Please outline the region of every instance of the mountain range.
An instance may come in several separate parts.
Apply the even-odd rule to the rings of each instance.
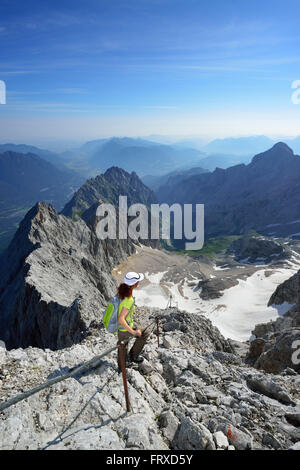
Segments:
[[[276,139],[261,135],[254,135],[252,136],[217,138],[208,142],[196,136],[174,141],[174,136],[169,136],[168,138],[165,136],[149,136],[148,140],[158,143],[165,143],[176,148],[193,148],[201,151],[210,156],[214,154],[220,155],[243,156],[248,156],[260,153],[265,150],[273,146],[277,142],[282,139]],[[292,138],[287,136],[284,140],[296,153],[300,153],[300,135]]]
[[[64,214],[71,216],[73,210],[81,215],[101,198],[117,204],[118,194],[128,194],[128,203],[136,202],[133,191],[139,192],[138,202],[145,201],[146,205],[155,200],[154,194],[150,194],[147,185],[156,192],[160,202],[192,202],[205,203],[206,215],[206,234],[211,235],[239,233],[252,228],[267,234],[296,235],[300,233],[299,216],[297,201],[298,182],[297,177],[299,159],[287,145],[282,143],[275,144],[271,149],[257,155],[251,160],[250,155],[227,154],[206,156],[202,153],[193,149],[176,148],[143,139],[113,138],[88,142],[75,151],[69,151],[59,156],[46,150],[24,145],[2,144],[0,149],[19,149],[18,153],[7,150],[0,155],[0,250],[7,245],[17,227],[18,223],[30,207],[38,200],[53,204],[57,210],[63,210]],[[217,140],[224,151],[227,144],[244,145],[249,150],[247,138]],[[104,171],[97,170],[97,175],[87,181],[76,194],[74,193],[84,182],[85,171],[95,171],[100,161]],[[270,141],[263,136],[252,137],[252,146],[265,145]],[[81,175],[65,166],[73,166],[80,169],[81,165],[87,165]],[[211,173],[207,172],[206,168],[213,170],[216,164],[220,165]],[[30,149],[39,153],[23,153]],[[262,208],[267,208],[268,212],[265,217]],[[107,170],[113,166],[121,170]],[[141,181],[137,174],[144,174]]]
[[[202,150],[209,154],[213,154],[215,153],[220,154],[243,155],[252,155],[260,152],[265,149],[269,148],[275,144],[273,140],[263,135],[258,136],[254,136],[234,138],[215,139],[202,147]]]
[[[61,154],[61,156],[68,166],[89,176],[101,173],[105,171],[112,166],[117,166],[122,168],[127,171],[134,171],[140,176],[148,174],[160,175],[172,171],[177,167],[182,167],[183,164],[194,164],[199,162],[200,158],[206,156],[203,152],[191,148],[181,149],[172,148],[172,146],[160,144],[141,139],[119,138],[113,138],[109,139],[104,139],[88,142],[79,148]]]
[[[22,144],[5,143],[7,144],[0,144],[0,154],[8,151],[20,154],[26,154],[30,153],[38,156],[42,159],[47,161],[63,171],[67,171],[71,172],[64,164],[63,160],[58,154],[45,149],[41,149],[35,146]]]
[[[206,144],[196,139],[189,139],[171,143],[171,139],[167,139],[162,136],[149,137],[149,139],[135,138],[116,138],[100,139],[88,142],[77,148],[61,153],[59,157],[65,165],[78,171],[87,177],[94,176],[105,171],[112,166],[118,166],[130,172],[135,171],[140,177],[145,178],[149,176],[164,176],[174,171],[180,170],[184,171],[193,167],[199,167],[213,172],[217,167],[225,169],[242,163],[246,164],[250,163],[253,156],[270,148],[274,145],[275,141],[263,135],[245,137],[216,139]],[[300,152],[300,137],[287,140],[288,144],[293,148],[295,152]]]
[[[80,173],[83,177],[90,177],[102,173],[112,166],[118,166],[130,172],[135,171],[140,177],[155,176],[163,176],[175,171],[184,171],[194,167],[200,167],[207,170],[212,171],[217,167],[224,169],[242,163],[249,163],[253,155],[264,151],[276,143],[271,139],[262,135],[236,138],[215,139],[207,144],[205,141],[193,138],[175,142],[162,136],[157,136],[146,138],[120,138],[116,137],[89,141],[78,147],[65,151],[55,152],[39,148],[31,145],[7,143],[0,144],[0,152],[11,151],[18,153],[32,153],[51,163],[60,169],[65,171],[73,169]],[[299,138],[287,140],[295,151],[300,151]]]
[[[197,174],[207,173],[209,171],[201,167],[194,167],[187,169],[185,167],[160,176],[146,175],[140,179],[144,182],[143,183],[153,190],[157,190],[159,187],[164,186],[171,184],[176,181],[178,184],[182,180],[192,175]]]
[[[267,151],[256,155],[248,165],[242,164],[225,169],[216,168],[215,172],[191,176],[183,180],[180,185],[162,186],[156,193],[160,202],[188,204],[205,204],[205,231],[207,236],[214,236],[224,234],[238,234],[250,229],[254,229],[262,233],[288,235],[299,235],[300,229],[300,158],[285,143],[279,142]],[[283,226],[286,230],[283,234]]]

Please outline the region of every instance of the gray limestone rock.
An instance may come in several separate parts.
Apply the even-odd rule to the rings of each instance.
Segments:
[[[110,272],[114,262],[125,258],[127,254],[98,239],[82,220],[74,222],[67,217],[57,214],[53,207],[39,203],[27,213],[8,249],[3,255],[0,264],[0,338],[5,342],[8,349],[18,347],[37,346],[43,348],[57,349],[66,347],[82,340],[84,334],[94,319],[98,324],[101,319],[101,311],[115,291],[115,282]]]
[[[175,442],[178,449],[185,450],[215,450],[215,445],[214,440],[212,435],[208,429],[200,423],[195,423],[189,418],[185,418],[182,422],[178,431],[178,434]]]

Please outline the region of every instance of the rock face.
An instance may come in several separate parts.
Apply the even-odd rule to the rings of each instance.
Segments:
[[[102,315],[102,309],[115,290],[115,282],[111,272],[112,268],[134,250],[133,244],[121,244],[116,240],[112,242],[98,239],[82,220],[74,222],[69,218],[62,215],[58,215],[53,207],[39,202],[25,217],[8,249],[1,258],[0,265],[0,339],[6,342],[8,348],[34,346],[53,349],[63,348],[81,340],[85,330],[93,320],[99,321]]]
[[[188,344],[195,348],[204,352],[211,352],[222,351],[230,354],[234,352],[234,348],[230,342],[224,339],[217,328],[213,326],[211,322],[201,315],[200,316],[187,313],[183,314],[179,311],[174,310],[171,314],[164,313],[162,317],[162,328],[165,333],[164,339],[171,339],[172,344],[184,346]]]
[[[269,335],[260,355],[256,358],[255,367],[272,373],[279,373],[288,368],[294,369],[296,371],[300,372],[300,361],[296,359],[297,355],[297,343],[299,352],[300,350],[300,329],[293,328],[285,330],[280,334]],[[298,357],[300,354],[298,351]]]
[[[238,279],[230,278],[226,278],[214,279],[207,278],[198,282],[198,286],[200,290],[200,297],[204,300],[214,299],[222,297],[225,290],[234,286],[238,284]]]
[[[82,218],[91,229],[96,231],[97,223],[101,220],[96,214],[99,204],[106,203],[113,205],[115,207],[117,230],[116,236],[118,237],[119,217],[119,196],[127,196],[127,204],[128,208],[133,204],[140,203],[147,207],[148,217],[147,221],[148,231],[147,237],[141,236],[138,237],[138,242],[150,247],[157,248],[161,247],[159,239],[151,239],[151,216],[149,211],[151,204],[157,203],[153,191],[143,184],[135,172],[129,173],[122,169],[117,167],[111,167],[102,175],[90,179],[75,193],[73,197],[61,213],[74,219]],[[123,250],[128,251],[127,244],[129,247],[129,251],[134,253],[132,239],[128,237],[127,239],[120,239],[117,244],[121,246]],[[127,215],[127,228],[136,217]],[[116,244],[112,239],[112,245]]]
[[[299,376],[268,376],[242,363],[233,351],[230,343],[224,339],[207,318],[190,314],[173,309],[162,311],[140,308],[136,319],[148,324],[150,316],[159,313],[161,346],[157,347],[157,338],[152,334],[143,353],[147,367],[134,365],[127,369],[128,386],[132,412],[127,414],[121,374],[117,372],[116,350],[103,358],[103,363],[97,368],[52,386],[14,405],[0,413],[1,449],[94,449],[205,450],[226,449],[230,450],[271,449],[296,449],[300,440],[299,421],[300,405]],[[90,328],[88,337],[80,343],[58,351],[43,350],[32,347],[7,351],[0,347],[0,403],[22,391],[27,390],[53,377],[59,376],[115,345],[115,338],[101,329]],[[173,340],[169,348],[162,346],[166,337]]]
[[[290,304],[300,304],[300,270],[297,273],[287,280],[279,285],[271,297],[269,301],[268,305],[274,305],[272,304],[280,305],[286,302]]]
[[[264,324],[260,324],[256,326],[252,333],[256,338],[251,342],[248,360],[258,368],[270,373],[281,373],[287,368],[300,372],[300,362],[297,357],[297,346],[300,350],[300,310],[299,297],[300,274],[299,272],[279,286],[271,297],[268,305],[280,305],[286,303],[290,305],[295,304],[288,312],[274,321]]]
[[[267,264],[273,261],[276,261],[288,258],[287,248],[282,245],[278,242],[269,238],[260,235],[255,233],[248,232],[248,233],[233,242],[227,251],[234,254],[236,261],[242,262]]]

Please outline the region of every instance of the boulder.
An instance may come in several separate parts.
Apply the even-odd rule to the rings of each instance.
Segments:
[[[262,440],[262,444],[263,444],[271,448],[271,449],[275,449],[277,450],[281,448],[281,444],[280,443],[272,434],[268,433],[265,433]]]
[[[178,431],[175,441],[176,447],[181,450],[213,450],[216,448],[213,437],[209,430],[204,426],[200,423],[195,423],[189,418],[185,418],[182,422]]]
[[[295,404],[295,403],[283,387],[273,380],[267,377],[263,376],[249,376],[247,379],[247,385],[253,390],[257,392],[267,396],[275,399],[283,403],[288,404]]]
[[[300,371],[300,360],[296,361],[296,351],[293,347],[298,341],[300,346],[300,328],[295,328],[286,330],[285,329],[281,335],[271,337],[267,348],[263,350],[255,363],[255,367],[269,373],[278,374],[285,370],[287,368],[293,369],[296,371]],[[300,358],[300,353],[298,355]]]
[[[179,426],[179,421],[175,415],[169,410],[162,412],[159,418],[158,422],[164,436],[169,442],[170,443],[172,443],[175,437],[177,430]]]
[[[236,427],[231,424],[220,424],[217,429],[222,432],[227,437],[230,444],[234,446],[235,449],[240,450],[251,450],[253,446],[253,438],[250,433],[246,433],[240,429]]]
[[[294,445],[289,448],[289,450],[300,450],[300,441],[294,444]]]
[[[218,449],[224,449],[222,450],[228,449],[229,445],[228,439],[224,434],[222,431],[218,431],[212,434],[216,445]]]
[[[295,426],[299,427],[300,425],[300,412],[297,412],[293,413],[287,413],[285,414],[285,418],[286,418],[288,422]]]

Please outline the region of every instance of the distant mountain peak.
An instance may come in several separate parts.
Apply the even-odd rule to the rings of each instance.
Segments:
[[[110,175],[128,175],[130,174],[123,169],[117,166],[112,166],[105,171],[104,176],[105,177],[109,176]]]
[[[157,203],[155,195],[140,179],[135,172],[129,173],[123,169],[117,166],[113,166],[104,173],[88,180],[76,192],[71,200],[63,209],[62,214],[72,217],[75,214],[81,214],[97,202],[99,199],[117,206],[119,202],[119,195],[126,195],[128,198],[128,205],[136,203],[142,203],[148,206],[153,203]]]
[[[294,154],[293,150],[285,143],[283,142],[278,142],[270,149],[273,150],[280,150],[288,152],[291,154]]]
[[[287,159],[296,158],[293,151],[286,143],[282,142],[278,142],[272,147],[268,150],[264,152],[258,154],[254,156],[252,160],[250,166],[257,165],[257,164],[262,165],[272,166],[276,163],[277,164],[285,164]]]

